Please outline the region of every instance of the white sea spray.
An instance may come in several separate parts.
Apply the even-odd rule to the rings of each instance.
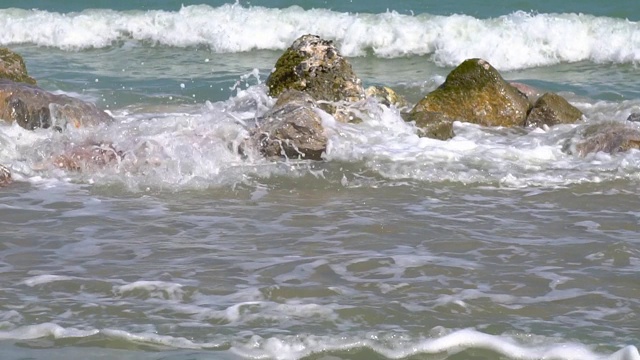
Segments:
[[[0,9],[0,45],[33,44],[73,51],[92,48],[103,48],[134,41],[174,47],[208,46],[213,52],[222,53],[245,52],[253,50],[284,50],[300,35],[311,33],[336,41],[344,56],[362,56],[370,52],[380,57],[403,57],[409,55],[430,55],[437,64],[453,66],[468,58],[479,57],[487,60],[500,70],[519,69],[550,65],[566,62],[592,61],[599,63],[636,64],[640,59],[640,24],[627,20],[581,14],[543,14],[520,11],[494,18],[481,19],[466,15],[455,14],[447,16],[425,14],[408,15],[391,12],[376,14],[343,13],[324,9],[305,10],[296,6],[280,9],[251,6],[245,7],[236,3],[215,7],[204,5],[184,6],[178,11],[140,11],[88,10],[69,14],[38,10]]]

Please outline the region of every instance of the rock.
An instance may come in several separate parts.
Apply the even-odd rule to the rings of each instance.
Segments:
[[[2,165],[0,165],[0,187],[6,186],[12,182],[12,179],[10,170],[6,167]]]
[[[467,59],[450,73],[442,85],[419,101],[410,113],[409,119],[418,123],[417,119],[423,119],[419,126],[424,129],[430,127],[431,121],[439,122],[438,128],[444,126],[444,122],[463,121],[485,126],[520,126],[524,125],[530,105],[525,95],[509,84],[503,79],[496,69],[483,59]],[[424,117],[421,113],[434,113],[438,116],[428,115]],[[432,131],[424,131],[428,135]]]
[[[415,121],[416,126],[418,129],[418,134],[423,137],[427,137],[442,140],[448,140],[454,136],[453,127],[454,119],[448,117],[444,114],[440,112],[420,111],[422,112],[412,112],[406,115],[405,121]]]
[[[110,164],[116,164],[124,158],[124,152],[117,150],[111,143],[100,143],[98,144],[86,144],[73,147],[67,154],[61,155],[56,157],[53,162],[55,166],[65,170],[80,171],[84,168],[91,167],[104,167]]]
[[[563,149],[566,152],[582,156],[601,151],[612,154],[627,151],[631,149],[640,149],[640,129],[631,123],[617,122],[610,121],[587,125],[576,129],[576,135],[566,143]]]
[[[317,102],[308,94],[297,90],[290,89],[281,94],[273,108],[259,122],[256,128],[251,131],[251,137],[258,147],[261,153],[268,157],[275,157],[300,158],[318,160],[322,160],[322,154],[326,151],[327,141],[322,124],[322,120],[317,111],[319,111]]]
[[[627,121],[636,122],[640,122],[640,113],[632,113],[628,116]]]
[[[63,95],[55,95],[36,86],[5,80],[0,80],[0,118],[11,123],[16,122],[22,127],[31,130],[39,127],[44,128],[53,127],[62,131],[67,125],[79,127],[113,121],[112,117],[100,110],[94,105],[75,98]]]
[[[543,95],[543,91],[537,88],[527,84],[516,82],[510,82],[509,84],[514,87],[519,91],[526,96],[529,102],[532,107],[538,99]]]
[[[25,83],[33,85],[36,85],[36,80],[29,76],[23,58],[19,55],[6,48],[0,48],[0,79],[7,79],[16,82]]]
[[[408,103],[405,98],[399,95],[392,89],[388,87],[384,86],[369,86],[365,91],[366,97],[373,97],[377,99],[381,104],[388,106],[392,105],[398,108],[402,108],[408,106]]]
[[[266,82],[270,96],[277,97],[287,89],[293,89],[303,91],[307,93],[317,101],[323,100],[332,102],[341,101],[355,102],[364,98],[364,90],[361,84],[361,80],[355,75],[349,62],[341,56],[331,41],[325,40],[315,35],[303,35],[295,41],[276,62],[274,71],[270,75]]]
[[[546,93],[538,99],[530,111],[525,123],[525,126],[532,126],[537,127],[548,126],[552,126],[560,124],[571,124],[576,122],[583,116],[582,112],[571,104],[561,96],[554,93]]]

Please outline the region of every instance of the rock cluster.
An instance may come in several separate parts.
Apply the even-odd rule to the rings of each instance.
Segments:
[[[275,104],[250,130],[249,143],[256,146],[264,156],[322,160],[327,148],[327,138],[323,124],[323,116],[328,114],[338,121],[356,123],[363,120],[351,111],[351,106],[366,98],[375,98],[381,104],[402,110],[405,120],[414,123],[420,135],[446,141],[455,135],[453,125],[457,121],[493,127],[545,127],[575,123],[583,117],[581,112],[558,94],[546,93],[523,83],[508,83],[493,66],[483,59],[467,59],[450,72],[443,84],[420,100],[411,109],[406,100],[386,86],[373,86],[365,90],[349,63],[339,52],[332,42],[313,35],[304,35],[294,41],[278,60],[266,83],[269,95],[278,99]],[[113,121],[111,117],[91,104],[68,96],[53,94],[36,86],[36,81],[28,75],[23,58],[7,49],[0,49],[0,120],[14,122],[27,129],[50,128],[62,131],[68,126],[81,127]],[[640,121],[640,114],[630,114],[628,124],[606,122],[578,127],[574,137],[567,142],[564,151],[582,156],[599,151],[613,153],[640,147],[640,131],[631,121]],[[79,170],[78,163],[87,160],[101,165],[121,159],[123,155],[110,145],[97,146],[89,144],[68,156],[59,157],[54,161],[62,168]],[[11,173],[7,167],[0,165],[0,187],[11,182]]]
[[[415,121],[423,136],[444,140],[453,137],[453,121],[467,122],[485,126],[519,127],[526,126],[551,126],[563,123],[574,123],[582,117],[582,113],[557,94],[547,93],[540,96],[534,89],[523,84],[511,84],[505,81],[496,69],[483,59],[467,59],[452,71],[442,85],[419,101],[408,115],[408,121]]]
[[[345,104],[356,102],[366,97],[374,97],[382,104],[406,110],[408,103],[390,88],[382,86],[370,87],[365,91],[347,60],[342,57],[332,42],[313,35],[304,35],[294,41],[278,60],[266,83],[270,95],[279,99],[276,105],[258,124],[251,137],[265,156],[281,156],[311,159],[320,159],[327,146],[319,111],[324,111],[332,115],[336,120],[344,122],[357,122],[362,120],[349,111]],[[544,93],[526,84],[506,82],[495,68],[483,59],[468,59],[452,70],[442,85],[419,101],[414,107],[404,114],[406,121],[414,122],[421,136],[445,140],[454,137],[453,125],[455,121],[468,122],[484,126],[519,127],[544,127],[577,122],[583,114],[559,95],[552,93]]]
[[[53,94],[37,86],[35,80],[28,75],[24,61],[21,56],[5,48],[0,48],[0,121],[15,123],[26,129],[31,130],[38,128],[53,128],[60,131],[64,130],[67,126],[80,127],[114,121],[107,113],[98,109],[95,105],[69,96]],[[0,165],[0,187],[11,183],[11,174],[9,169],[5,166]]]

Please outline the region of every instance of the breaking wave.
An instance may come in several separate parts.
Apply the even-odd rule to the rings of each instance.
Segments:
[[[477,57],[484,58],[501,70],[521,69],[567,62],[590,61],[598,63],[638,63],[640,59],[640,24],[629,20],[572,13],[556,14],[541,14],[520,11],[494,18],[483,19],[457,14],[446,16],[425,14],[409,15],[392,12],[374,14],[337,12],[325,9],[306,10],[297,6],[281,9],[252,6],[246,7],[236,3],[215,7],[205,5],[183,6],[179,11],[136,11],[86,10],[81,12],[65,13],[10,8],[0,10],[0,45],[32,44],[72,51],[117,46],[128,43],[178,47],[205,46],[215,53],[245,52],[255,50],[283,50],[302,34],[312,33],[336,41],[342,53],[349,57],[373,55],[379,57],[429,56],[438,65],[453,66],[468,58]]]

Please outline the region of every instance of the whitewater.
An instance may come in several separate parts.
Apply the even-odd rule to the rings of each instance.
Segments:
[[[456,3],[355,1],[329,5],[322,1],[149,1],[107,2],[25,0],[0,7],[0,44],[22,54],[31,74],[45,90],[89,100],[116,118],[114,123],[59,132],[0,124],[0,163],[11,169],[15,183],[0,190],[0,357],[4,359],[415,359],[638,359],[640,246],[639,227],[640,151],[580,156],[568,153],[587,124],[623,121],[640,110],[640,32],[635,5],[544,1],[483,5],[465,0]],[[239,151],[250,129],[275,103],[264,84],[279,56],[298,36],[311,32],[333,41],[365,85],[390,85],[412,104],[441,84],[452,69],[466,58],[482,57],[498,69],[505,79],[559,93],[586,115],[579,123],[540,129],[485,128],[461,122],[454,124],[455,137],[447,141],[419,137],[415,125],[402,119],[403,108],[389,107],[370,97],[351,106],[365,121],[347,125],[324,113],[323,124],[330,143],[322,161],[263,158],[255,149]],[[83,147],[122,152],[112,167],[85,163],[82,172],[59,168],[53,159]]]
[[[117,46],[130,42],[151,44],[157,46],[188,47],[207,46],[213,53],[247,52],[254,50],[284,50],[301,34],[314,34],[336,41],[342,54],[349,57],[364,56],[368,53],[386,58],[428,55],[440,66],[455,66],[467,58],[482,57],[501,70],[509,70],[551,65],[567,62],[591,61],[598,63],[625,63],[636,64],[640,58],[639,24],[628,20],[598,17],[586,14],[539,14],[523,11],[488,19],[480,19],[466,15],[437,16],[428,14],[408,15],[392,11],[380,14],[354,13],[341,13],[325,9],[306,10],[295,6],[284,9],[271,9],[258,6],[244,7],[237,3],[214,7],[203,5],[183,6],[179,11],[136,11],[86,10],[75,13],[60,13],[41,10],[6,9],[0,11],[0,45],[32,44],[72,51]]]

